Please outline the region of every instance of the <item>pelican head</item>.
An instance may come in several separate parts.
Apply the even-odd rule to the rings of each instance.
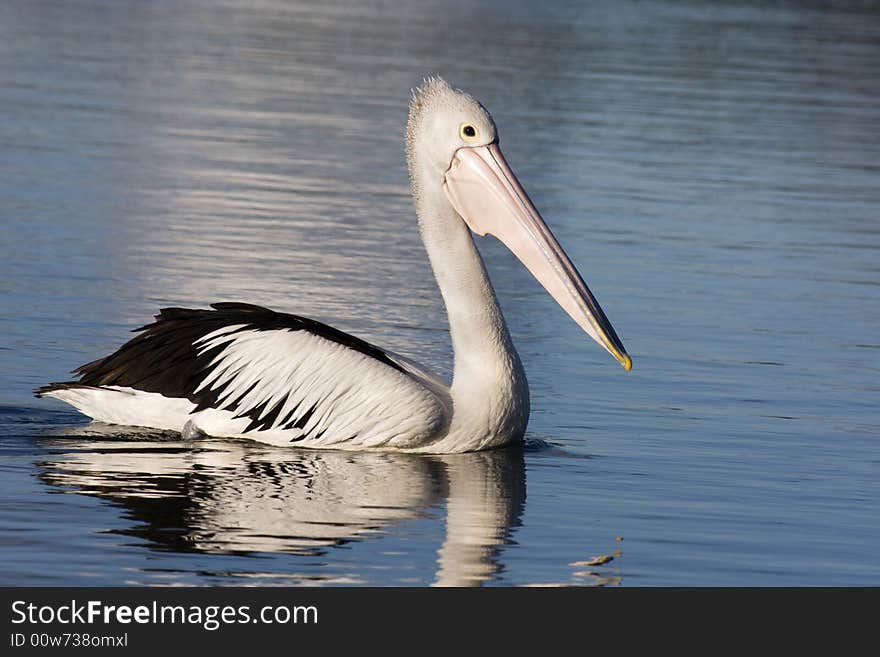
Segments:
[[[491,234],[505,244],[577,324],[594,340],[616,358],[628,372],[632,366],[632,361],[599,304],[523,189],[499,148],[499,138],[495,123],[488,111],[474,98],[437,77],[426,80],[413,94],[407,130],[407,154],[416,197],[422,192],[420,188],[426,179],[442,188],[445,201],[471,230],[481,236]]]

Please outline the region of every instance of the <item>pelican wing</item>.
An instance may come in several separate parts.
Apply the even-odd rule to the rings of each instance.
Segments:
[[[425,444],[441,432],[448,416],[448,402],[436,384],[407,361],[355,337],[311,319],[275,312],[258,306],[236,303],[212,304],[213,310],[163,309],[153,323],[136,330],[141,333],[110,356],[79,367],[80,381],[42,388],[37,394],[52,394],[65,387],[154,393],[176,400],[189,400],[188,417],[205,433],[220,436],[243,436],[271,443],[292,443],[307,446],[411,447]],[[179,412],[171,423],[179,423]]]

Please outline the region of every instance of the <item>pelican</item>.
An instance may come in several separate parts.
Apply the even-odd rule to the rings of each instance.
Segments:
[[[507,246],[564,310],[594,340],[630,371],[633,362],[596,300],[523,189],[502,154],[494,120],[478,100],[434,76],[413,91],[406,133],[406,153],[420,232],[447,311],[454,355],[454,369],[451,385],[412,360],[311,319],[241,303],[215,303],[208,309],[165,308],[115,353],[75,369],[79,381],[56,383],[37,389],[36,395],[59,398],[98,422],[180,431],[183,435],[246,438],[275,445],[358,450],[375,449],[444,454],[491,449],[523,440],[531,407],[526,376],[471,233],[493,236]]]

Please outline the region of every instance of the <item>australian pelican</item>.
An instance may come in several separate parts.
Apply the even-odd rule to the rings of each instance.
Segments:
[[[167,308],[115,353],[77,368],[79,381],[50,384],[37,390],[37,395],[57,397],[100,422],[182,431],[185,436],[202,435],[248,438],[267,443],[319,448],[380,449],[450,454],[496,447],[522,440],[529,416],[529,394],[526,377],[471,233],[495,236],[509,248],[583,330],[629,370],[633,363],[598,303],[520,185],[500,151],[495,122],[478,101],[439,78],[430,78],[413,93],[406,134],[407,158],[421,234],[447,310],[454,353],[454,372],[451,386],[411,360],[313,320],[242,303],[215,303],[211,310]]]

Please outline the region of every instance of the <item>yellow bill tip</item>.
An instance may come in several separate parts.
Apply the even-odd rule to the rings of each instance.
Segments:
[[[632,368],[632,359],[628,354],[624,354],[621,362],[625,370],[625,371],[629,372]]]

